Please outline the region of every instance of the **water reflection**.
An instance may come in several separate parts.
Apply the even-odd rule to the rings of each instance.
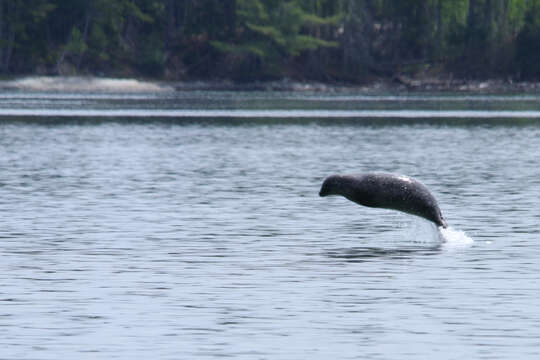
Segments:
[[[372,247],[357,247],[331,250],[327,251],[324,255],[331,259],[340,259],[349,262],[364,262],[376,259],[383,258],[390,260],[394,259],[398,260],[410,258],[419,255],[419,256],[434,255],[438,253],[443,249],[442,245],[433,245],[435,246],[423,247],[392,248]]]

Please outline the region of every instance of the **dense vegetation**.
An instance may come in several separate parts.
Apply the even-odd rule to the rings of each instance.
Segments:
[[[370,78],[420,73],[468,78],[500,77],[527,80],[540,78],[540,0],[0,0],[0,71],[5,74],[99,74],[119,76],[144,76],[170,79],[227,78],[238,80],[271,79],[286,77],[317,80],[363,81]]]

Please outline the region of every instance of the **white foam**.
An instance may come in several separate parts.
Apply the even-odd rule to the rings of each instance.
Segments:
[[[28,77],[2,82],[3,86],[21,90],[34,91],[80,92],[156,92],[173,91],[172,87],[154,82],[142,81],[134,79],[101,78],[85,77],[50,77],[45,76],[41,77]]]
[[[445,228],[439,228],[440,235],[443,241],[443,247],[449,249],[456,249],[468,247],[473,244],[474,240],[470,237],[463,231],[454,229],[451,227]]]

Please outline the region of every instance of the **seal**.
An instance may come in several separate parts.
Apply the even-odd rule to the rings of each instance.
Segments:
[[[446,228],[447,224],[442,215],[436,199],[422,183],[408,176],[385,173],[364,173],[366,174],[346,175],[332,175],[326,178],[323,183],[319,195],[322,197],[332,195],[340,195],[358,204],[369,207],[391,209],[400,211],[421,217],[433,222],[439,227]]]

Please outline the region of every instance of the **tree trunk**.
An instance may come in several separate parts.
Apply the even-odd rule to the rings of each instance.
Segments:
[[[0,0],[0,41],[2,41],[3,43],[4,37],[4,31],[3,33],[4,25],[4,1]],[[4,46],[0,46],[0,67],[3,68],[4,60]]]
[[[7,52],[3,66],[3,72],[6,73],[9,71],[9,66],[13,51],[15,39],[15,33],[13,29],[10,29]]]
[[[225,33],[226,38],[231,39],[234,37],[236,28],[236,0],[223,0],[224,2],[225,11],[226,15],[226,28],[224,33]]]
[[[167,19],[167,23],[165,39],[165,46],[167,50],[170,50],[174,41],[176,33],[176,2],[173,0],[169,0],[166,5]]]
[[[476,28],[477,24],[476,5],[477,0],[469,0],[469,4],[467,22],[467,27],[469,31],[471,31]]]
[[[83,33],[83,43],[86,44],[87,42],[88,32],[91,18],[89,13],[87,12],[85,19],[85,23]],[[79,69],[81,64],[84,57],[85,51],[83,51],[79,56],[77,60],[76,66],[77,72]]]
[[[8,24],[7,29],[7,46],[3,64],[2,65],[2,70],[5,74],[9,71],[10,61],[12,56],[15,40],[15,31],[13,27]],[[16,21],[18,18],[18,10],[16,6],[13,2],[7,2],[7,12],[8,18],[13,19],[12,21]]]
[[[437,41],[436,50],[437,55],[436,53],[437,58],[440,58],[444,50],[443,48],[443,44],[442,13],[442,1],[444,0],[437,0],[437,5],[436,12],[437,18],[437,22],[436,43]]]
[[[472,68],[470,62],[476,61],[476,54],[478,54],[478,45],[476,39],[478,35],[478,21],[477,12],[476,8],[477,0],[469,0],[469,6],[467,20],[467,26],[465,42],[464,47],[464,59],[467,64],[463,67],[469,69],[468,72]]]
[[[491,0],[485,0],[484,15],[484,26],[486,33],[487,62],[489,66],[490,70],[494,67],[496,59],[495,60],[496,36],[494,26],[494,15],[495,11],[493,10],[494,5]]]

